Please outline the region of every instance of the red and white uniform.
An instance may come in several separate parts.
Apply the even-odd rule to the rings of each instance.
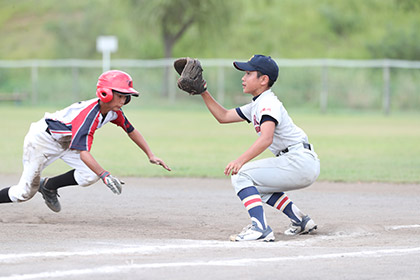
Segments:
[[[243,189],[251,186],[255,186],[261,195],[262,200],[266,202],[274,192],[283,192],[297,189],[309,186],[316,180],[320,172],[320,163],[318,157],[311,146],[312,150],[305,148],[308,147],[308,138],[304,131],[294,124],[283,105],[278,99],[276,95],[270,89],[253,98],[252,102],[243,106],[236,108],[238,115],[249,123],[252,123],[258,135],[260,135],[260,127],[261,121],[265,115],[272,121],[276,123],[272,144],[267,148],[276,156],[273,157],[249,162],[242,166],[238,173],[231,177],[232,183],[237,193]],[[287,152],[283,151],[287,148]]]
[[[93,136],[96,130],[111,121],[113,123],[123,128],[128,134],[135,129],[126,118],[121,110],[117,112],[111,111],[104,117],[100,112],[100,107],[97,99],[91,99],[93,100],[84,101],[76,103],[64,109],[51,114],[46,113],[44,117],[45,121],[48,125],[48,128],[53,138],[59,140],[67,136],[71,136],[70,149],[74,149],[82,151],[85,150],[90,151],[93,140]]]
[[[29,131],[24,140],[23,161],[24,169],[20,180],[18,184],[11,187],[8,194],[13,202],[29,200],[37,191],[41,174],[43,169],[56,160],[60,158],[75,170],[74,176],[77,183],[82,186],[88,186],[96,182],[99,178],[95,173],[88,168],[80,158],[80,151],[90,151],[93,141],[95,131],[107,123],[111,122],[121,127],[128,133],[132,132],[134,128],[125,116],[121,109],[117,112],[111,111],[104,116],[100,113],[99,99],[95,99],[75,103],[62,110],[52,113],[46,113],[44,117],[36,123],[32,123]]]

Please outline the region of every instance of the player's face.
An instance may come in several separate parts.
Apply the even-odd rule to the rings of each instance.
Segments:
[[[243,91],[244,93],[248,93],[254,96],[255,96],[263,92],[265,89],[263,86],[263,76],[258,77],[257,75],[257,71],[245,71],[245,73],[243,77],[242,78],[242,83]]]
[[[110,108],[111,110],[116,111],[120,110],[123,105],[124,107],[126,100],[127,96],[122,94],[114,93],[113,96],[113,98],[111,102],[109,102]]]

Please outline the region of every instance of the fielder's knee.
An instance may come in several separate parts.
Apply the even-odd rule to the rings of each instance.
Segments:
[[[242,189],[255,185],[253,181],[247,174],[243,172],[239,172],[238,174],[234,175],[231,176],[231,181],[237,195]]]

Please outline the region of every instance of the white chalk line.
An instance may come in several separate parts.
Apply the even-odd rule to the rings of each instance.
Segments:
[[[44,258],[42,259],[51,258],[76,257],[107,255],[127,255],[131,254],[138,255],[146,255],[159,253],[172,250],[195,250],[223,248],[224,249],[261,248],[269,248],[300,247],[311,246],[318,241],[329,240],[335,240],[339,238],[352,238],[360,236],[360,233],[343,234],[341,231],[331,235],[313,235],[311,239],[301,240],[282,241],[273,243],[259,242],[243,242],[217,241],[193,240],[171,240],[161,241],[158,243],[154,242],[132,245],[128,245],[115,242],[98,242],[94,243],[114,248],[103,248],[105,249],[96,248],[92,250],[76,251],[62,251],[38,252],[14,254],[0,254],[0,263],[12,263],[21,262],[32,259]]]
[[[262,258],[252,258],[234,259],[218,260],[187,262],[172,262],[141,264],[135,264],[111,266],[105,266],[93,268],[55,271],[29,274],[18,274],[2,277],[0,277],[0,280],[19,280],[38,279],[57,278],[61,277],[89,275],[98,274],[123,273],[131,270],[142,269],[156,269],[160,268],[210,266],[242,266],[257,265],[263,263],[267,263],[287,261],[298,261],[326,259],[357,258],[382,257],[420,253],[420,247],[415,248],[397,249],[388,249],[339,253],[325,254],[308,256],[304,255],[282,257]]]
[[[170,244],[160,244],[138,245],[134,246],[127,244],[122,244],[114,242],[96,242],[98,244],[118,246],[118,248],[112,249],[106,249],[68,252],[39,252],[20,254],[0,254],[0,263],[12,263],[34,258],[54,258],[78,256],[118,255],[125,254],[146,255],[171,250],[187,250],[211,248],[241,249],[246,248],[263,248],[300,247],[315,243],[316,241],[343,238],[351,238],[356,236],[370,234],[366,232],[362,233],[353,233],[338,232],[328,235],[313,236],[311,239],[296,241],[283,241],[272,243],[253,242],[239,243],[216,241],[176,240],[170,240]],[[385,256],[414,254],[420,252],[420,247],[416,248],[394,249],[353,252],[306,256],[295,256],[268,258],[237,259],[210,261],[184,262],[136,264],[113,266],[105,266],[97,268],[79,269],[45,272],[30,274],[15,275],[0,277],[0,280],[23,279],[40,279],[82,275],[110,273],[117,273],[134,269],[146,269],[175,267],[216,266],[231,266],[256,265],[260,263],[300,260],[329,259],[347,257],[380,257]],[[419,228],[420,225],[400,225],[384,227],[393,230]]]
[[[267,247],[271,248],[294,247],[299,247],[312,246],[319,241],[334,240],[345,238],[351,238],[369,235],[369,232],[354,232],[350,233],[340,232],[336,232],[329,235],[313,235],[311,239],[301,240],[282,241],[273,243],[257,242],[250,242],[240,243],[219,241],[175,240],[171,240],[172,244],[164,241],[157,244],[127,245],[114,242],[99,242],[96,244],[103,244],[109,246],[113,246],[118,248],[109,248],[103,249],[95,248],[94,250],[78,251],[69,251],[37,252],[17,254],[0,254],[0,263],[11,263],[33,258],[57,258],[62,257],[85,256],[112,255],[132,254],[141,255],[146,255],[164,251],[184,249],[188,250],[191,249],[220,248],[250,248]],[[388,229],[394,229],[394,230],[420,227],[420,225],[401,225],[385,227]]]
[[[414,225],[404,225],[394,226],[390,226],[386,227],[386,229],[391,230],[407,229],[418,228],[420,228],[420,225],[416,224]]]

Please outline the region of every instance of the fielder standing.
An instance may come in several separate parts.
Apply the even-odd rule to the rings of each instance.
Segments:
[[[24,140],[23,161],[23,172],[18,184],[0,190],[0,203],[21,202],[29,200],[39,191],[42,195],[47,205],[52,211],[57,212],[61,210],[57,189],[73,185],[88,186],[100,179],[116,194],[120,194],[123,182],[114,177],[99,164],[90,153],[95,131],[110,121],[123,129],[129,137],[147,156],[150,162],[161,166],[167,170],[171,170],[162,160],[155,156],[140,132],[133,127],[122,111],[122,107],[130,102],[132,96],[138,97],[139,93],[134,89],[132,79],[129,74],[118,70],[112,70],[104,73],[98,79],[96,94],[98,98],[76,103],[62,110],[51,114],[47,112],[41,120],[32,124]],[[61,159],[74,169],[63,174],[50,178],[41,178],[41,171],[57,159]]]
[[[250,241],[255,240],[274,241],[275,237],[271,228],[267,223],[263,207],[263,202],[281,211],[289,217],[291,221],[290,227],[283,233],[287,235],[295,235],[308,233],[317,229],[315,222],[307,215],[302,212],[288,197],[285,192],[306,187],[315,182],[320,172],[320,163],[318,157],[303,130],[294,124],[288,113],[271,89],[278,76],[278,67],[275,61],[270,57],[262,55],[254,55],[248,62],[233,62],[235,68],[244,72],[242,79],[243,92],[252,96],[252,100],[249,104],[233,109],[227,110],[216,101],[207,90],[206,82],[202,77],[202,70],[200,62],[196,59],[186,58],[176,60],[174,64],[176,71],[182,75],[178,81],[178,86],[191,94],[200,94],[209,110],[219,123],[231,123],[245,121],[252,124],[259,137],[245,152],[236,159],[228,163],[224,171],[225,175],[230,175],[233,187],[246,208],[251,218],[251,224],[243,229],[240,233],[230,237],[230,241]],[[253,161],[252,160],[268,148],[273,153],[274,157]]]

